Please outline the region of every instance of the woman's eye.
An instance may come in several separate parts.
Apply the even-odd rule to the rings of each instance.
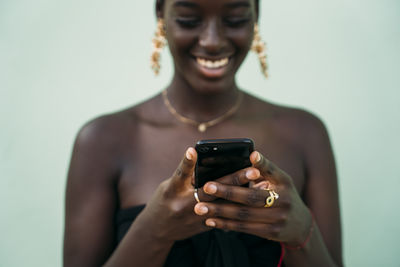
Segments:
[[[186,28],[193,28],[199,25],[201,21],[197,18],[177,18],[176,21],[181,27]]]
[[[227,26],[235,28],[235,27],[239,27],[245,25],[250,20],[247,18],[228,18],[224,19],[224,21]]]

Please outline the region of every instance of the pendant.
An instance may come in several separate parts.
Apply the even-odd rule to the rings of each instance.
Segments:
[[[205,123],[200,123],[198,126],[198,131],[203,133],[204,132],[206,131],[207,127]]]

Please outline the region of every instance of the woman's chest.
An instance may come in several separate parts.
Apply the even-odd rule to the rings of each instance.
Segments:
[[[234,138],[244,137],[253,139],[255,145],[255,149],[277,165],[281,169],[291,176],[300,194],[305,180],[305,170],[301,151],[298,151],[295,144],[275,131],[271,131],[257,128],[253,129],[246,127],[235,128],[228,125],[221,131],[211,131],[204,133],[196,132],[189,128],[184,128],[180,131],[169,129],[162,131],[145,131],[136,133],[134,141],[129,149],[128,158],[126,159],[118,181],[118,194],[121,208],[126,208],[132,206],[146,203],[160,183],[168,178],[172,175],[182,159],[186,149],[190,146],[194,147],[197,141],[203,139]]]

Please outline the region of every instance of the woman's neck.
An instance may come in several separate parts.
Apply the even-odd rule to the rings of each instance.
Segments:
[[[199,122],[203,122],[211,120],[223,115],[236,105],[241,93],[235,84],[230,88],[216,92],[211,93],[209,92],[203,92],[193,89],[185,82],[174,78],[171,83],[167,88],[167,97],[170,103],[179,114],[183,116]]]

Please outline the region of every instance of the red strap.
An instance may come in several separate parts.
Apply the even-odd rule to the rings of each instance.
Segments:
[[[283,244],[284,248],[288,249],[289,250],[296,250],[303,249],[309,241],[312,235],[314,228],[315,221],[313,213],[310,211],[312,219],[311,226],[308,235],[304,241],[300,244],[296,246],[289,246],[285,244]]]
[[[285,254],[285,247],[283,243],[281,242],[280,241],[281,249],[281,253],[278,265],[277,266],[277,267],[281,267],[282,265]]]
[[[306,238],[302,243],[296,246],[290,246],[286,245],[282,242],[280,242],[281,248],[281,253],[279,262],[277,266],[277,267],[281,267],[282,265],[286,250],[286,249],[291,250],[296,250],[303,249],[307,244],[311,238],[312,233],[314,229],[315,219],[313,213],[310,211],[312,218],[311,226],[307,237]]]

